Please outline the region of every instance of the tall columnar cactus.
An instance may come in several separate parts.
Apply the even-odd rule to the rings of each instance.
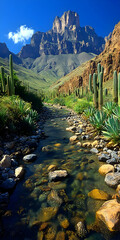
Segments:
[[[83,85],[81,88],[81,95],[83,98],[84,90]]]
[[[14,95],[15,93],[14,79],[13,76],[13,63],[12,56],[10,53],[9,58],[9,62],[10,76],[10,86],[11,84],[10,89],[10,95]]]
[[[98,88],[97,79],[97,75],[95,72],[93,75],[93,84],[94,96],[94,100],[93,98],[94,102],[95,108],[98,108]]]
[[[7,93],[9,97],[10,95],[10,86],[11,88],[10,83],[10,79],[8,74],[7,79]]]
[[[102,108],[103,102],[103,72],[100,72],[99,77],[99,92],[98,97],[99,95],[99,110],[103,109]]]
[[[88,93],[88,86],[86,86],[86,96]]]
[[[90,92],[94,93],[93,92],[92,81],[92,74],[89,74],[89,88]]]
[[[113,76],[113,98],[115,103],[118,103],[118,79],[117,72],[115,69]]]
[[[97,68],[98,74],[98,78],[101,71],[101,65],[102,64],[98,63]]]
[[[120,73],[119,71],[118,78],[118,103],[120,106]]]
[[[2,88],[2,92],[5,93],[5,82],[4,71],[4,67],[1,67],[1,78]]]

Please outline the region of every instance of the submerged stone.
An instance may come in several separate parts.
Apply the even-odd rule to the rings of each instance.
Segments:
[[[114,173],[110,173],[106,174],[105,178],[105,182],[108,186],[112,187],[116,187],[119,183],[120,185],[120,172],[116,172]]]
[[[49,172],[48,177],[49,175],[49,180],[52,181],[53,180],[57,180],[61,178],[64,178],[68,176],[68,174],[66,170],[54,170],[56,171]]]
[[[60,231],[57,233],[56,240],[65,240],[65,233],[63,231]]]
[[[45,207],[47,208],[42,208],[40,211],[39,215],[38,216],[38,221],[41,222],[46,222],[50,220],[56,215],[58,211],[58,207]]]
[[[16,184],[16,182],[13,178],[9,178],[3,182],[0,186],[2,188],[6,190],[9,190],[14,188]]]
[[[64,215],[60,214],[59,216],[58,214],[58,220],[62,228],[63,227],[65,229],[69,227],[69,221],[68,220]]]
[[[11,167],[11,159],[9,155],[4,155],[4,156],[0,162],[0,167],[9,168]]]
[[[47,202],[48,202],[50,206],[60,206],[62,204],[62,200],[58,195],[57,191],[55,190],[51,190],[51,191],[47,198]]]
[[[80,238],[84,238],[86,236],[87,232],[85,228],[85,227],[84,223],[80,221],[80,222],[77,223],[76,228],[77,233]]]
[[[88,193],[88,196],[94,199],[104,200],[108,200],[109,199],[109,195],[103,191],[98,189],[94,189]]]

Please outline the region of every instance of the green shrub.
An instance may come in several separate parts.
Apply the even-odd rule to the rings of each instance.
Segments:
[[[105,122],[107,118],[107,114],[105,112],[99,111],[97,110],[93,116],[90,116],[89,120],[90,122],[93,126],[94,127],[99,131],[103,130],[103,127]]]
[[[75,111],[79,114],[83,113],[83,111],[89,107],[90,107],[91,104],[88,102],[84,100],[79,100],[76,104],[74,108]]]
[[[86,109],[85,109],[83,114],[86,118],[90,118],[89,117],[94,115],[96,110],[94,107],[91,106]]]
[[[116,118],[120,121],[120,106],[117,106],[117,107],[113,109],[113,113]]]
[[[120,121],[116,118],[114,116],[110,116],[112,117],[109,117],[107,121],[105,122],[105,126],[103,131],[102,132],[106,139],[111,140],[116,143],[120,143]]]
[[[103,107],[103,109],[106,113],[109,117],[113,112],[113,111],[116,107],[117,106],[116,103],[112,102],[106,102],[106,103]]]

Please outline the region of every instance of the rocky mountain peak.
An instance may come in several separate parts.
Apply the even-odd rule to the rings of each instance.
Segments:
[[[54,21],[53,24],[53,28],[52,28],[54,32],[60,33],[64,32],[66,28],[71,29],[72,29],[74,25],[77,28],[81,27],[80,26],[79,20],[79,16],[76,12],[70,11],[66,11],[60,18],[57,16]]]

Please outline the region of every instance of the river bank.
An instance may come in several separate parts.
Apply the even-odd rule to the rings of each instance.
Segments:
[[[37,142],[37,148],[34,153],[37,157],[36,161],[29,164],[25,163],[26,173],[22,181],[18,183],[11,197],[8,208],[3,217],[3,221],[5,225],[9,223],[9,227],[3,235],[3,239],[26,239],[24,238],[33,239],[78,239],[81,237],[88,239],[104,239],[100,233],[97,234],[90,226],[95,220],[95,214],[105,200],[110,199],[115,194],[115,190],[106,185],[104,181],[104,177],[99,174],[98,170],[102,163],[96,154],[105,154],[109,149],[104,149],[106,142],[98,136],[95,136],[92,128],[79,116],[72,111],[68,112],[62,108],[57,106],[49,106],[49,110],[46,111],[46,116],[44,116],[42,122],[39,126],[41,127],[39,133],[43,130],[43,122],[44,124],[44,131],[47,138],[41,139],[41,134],[33,135],[40,138],[31,136],[29,141]],[[104,197],[102,192],[98,199],[98,192],[96,200],[88,194],[94,189],[99,189],[103,191],[107,193],[106,199],[99,199]],[[108,152],[109,157],[107,160],[111,159],[111,153],[117,154],[119,153],[115,148]],[[57,174],[64,174],[62,175],[57,175],[58,179],[55,179],[54,171],[57,171]],[[23,194],[24,202],[21,198]],[[94,209],[90,208],[94,205]],[[25,148],[25,141],[23,144]],[[17,211],[20,213],[16,215]],[[17,235],[19,231],[20,236]],[[4,228],[2,230],[4,233]]]

